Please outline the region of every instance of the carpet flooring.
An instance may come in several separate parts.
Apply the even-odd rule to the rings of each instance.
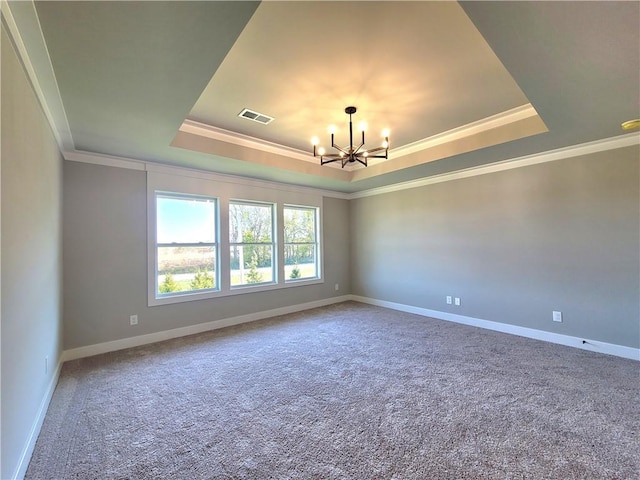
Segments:
[[[29,479],[638,479],[640,470],[640,363],[632,361],[353,302],[348,302],[257,322],[65,363],[25,477]]]

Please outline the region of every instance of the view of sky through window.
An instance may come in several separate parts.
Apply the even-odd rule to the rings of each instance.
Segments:
[[[215,222],[216,206],[213,200],[194,197],[187,199],[158,195],[157,200],[157,242],[161,244],[172,243],[215,243],[216,239]]]

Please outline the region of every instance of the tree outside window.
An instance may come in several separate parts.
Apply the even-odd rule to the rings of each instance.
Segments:
[[[273,204],[239,201],[232,201],[229,206],[230,273],[230,283],[231,287],[274,282],[274,225]]]

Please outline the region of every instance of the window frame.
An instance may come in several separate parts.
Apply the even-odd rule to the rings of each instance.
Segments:
[[[231,279],[232,270],[230,265],[229,272],[229,283],[232,290],[248,288],[252,289],[257,287],[275,284],[278,284],[278,269],[277,238],[277,232],[276,227],[277,223],[276,204],[269,202],[264,202],[240,199],[230,199],[228,203],[229,223],[229,258],[231,261],[231,250],[234,246],[238,247],[251,246],[271,246],[271,274],[272,280],[263,282],[251,283],[232,284]],[[231,242],[231,209],[232,205],[239,205],[265,207],[270,207],[271,213],[271,220],[270,224],[271,230],[271,242]]]
[[[153,252],[154,257],[153,272],[153,281],[154,299],[163,303],[168,299],[173,299],[177,297],[196,295],[203,299],[203,295],[217,293],[221,290],[220,275],[220,203],[218,198],[207,195],[156,190],[153,195],[154,215],[154,227],[152,232],[154,245]],[[214,242],[180,242],[162,243],[158,242],[157,233],[157,204],[159,198],[169,198],[181,200],[185,200],[198,199],[211,201],[214,205],[215,216],[214,223],[215,235]],[[215,273],[214,280],[216,285],[214,288],[182,291],[166,293],[160,293],[158,280],[159,254],[159,249],[169,247],[181,247],[214,247],[214,257]]]
[[[325,283],[323,263],[323,214],[322,209],[323,197],[319,192],[312,189],[292,189],[285,185],[224,175],[163,166],[146,165],[147,183],[147,305],[151,307],[200,300],[209,300],[236,295],[256,293]],[[217,199],[217,214],[218,256],[217,260],[218,290],[197,290],[156,298],[156,216],[155,191],[173,194],[210,197]],[[251,203],[274,204],[274,282],[253,284],[231,287],[230,280],[229,202],[238,199]],[[285,205],[317,208],[318,264],[318,277],[286,282],[284,263],[284,238],[283,211]]]
[[[284,279],[285,283],[294,283],[321,278],[322,275],[321,270],[320,242],[319,231],[319,225],[320,209],[317,207],[301,205],[283,204],[283,238],[283,251],[285,251],[288,245],[313,245],[313,247],[315,262],[314,261],[316,275],[312,277],[295,278],[295,279],[290,278],[285,275]],[[314,242],[286,242],[286,235],[284,231],[285,219],[285,212],[287,209],[305,211],[313,211],[314,219]],[[286,268],[286,256],[283,255],[283,264]]]

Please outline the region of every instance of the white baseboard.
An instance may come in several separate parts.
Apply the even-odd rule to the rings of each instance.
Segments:
[[[640,361],[640,349],[587,339],[565,335],[444,312],[354,295],[345,295],[336,297],[229,318],[185,327],[67,350],[63,351],[55,372],[48,386],[39,408],[12,480],[23,479],[27,469],[50,402],[57,384],[63,363],[66,361],[157,342],[264,319],[351,300],[433,318],[482,328],[563,345]]]
[[[613,344],[594,340],[560,334],[524,327],[439,311],[359,296],[351,295],[350,299],[355,301],[434,318],[496,331],[573,347],[600,353],[607,354],[638,361],[640,360],[640,349]]]
[[[342,302],[349,300],[349,295],[336,297],[259,312],[179,328],[143,335],[81,347],[64,351],[62,355],[63,362],[105,353],[148,344],[208,331],[264,319]]]
[[[143,335],[66,350],[62,354],[62,362],[157,342],[259,320],[351,300],[355,301],[434,318],[539,340],[640,361],[640,349],[560,334],[545,331],[450,313],[354,295],[346,295],[305,303],[210,322]]]
[[[45,394],[42,399],[25,445],[11,480],[19,480],[24,478],[35,447],[36,442],[46,415],[48,408],[50,402],[58,382],[63,362],[61,357],[55,371],[47,387]]]

